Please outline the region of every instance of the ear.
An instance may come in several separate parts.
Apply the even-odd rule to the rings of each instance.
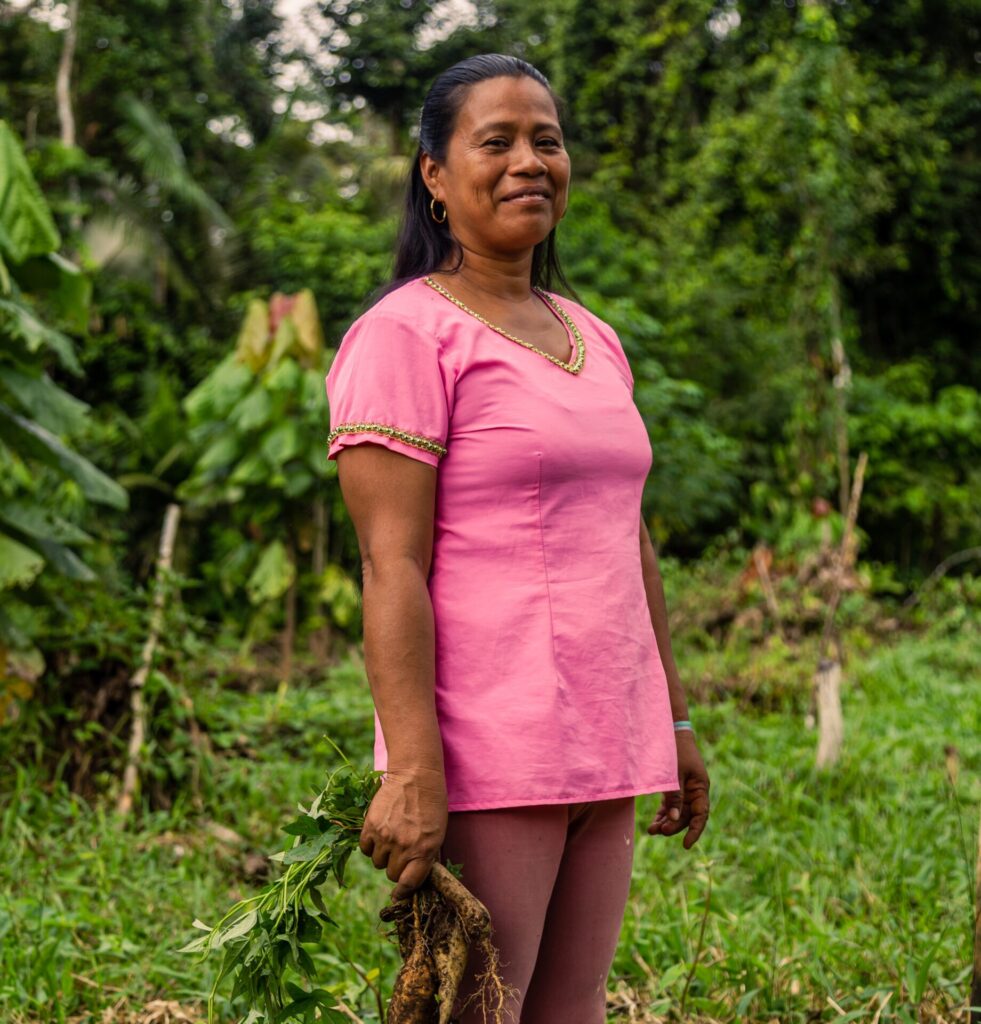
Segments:
[[[419,158],[419,164],[422,177],[424,183],[432,195],[437,201],[441,201],[441,192],[439,179],[440,171],[440,165],[429,153],[422,152]]]

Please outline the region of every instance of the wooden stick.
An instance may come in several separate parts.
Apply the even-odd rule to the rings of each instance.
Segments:
[[[826,614],[819,651],[819,657],[824,659],[830,641],[845,574],[854,561],[855,551],[852,541],[864,482],[864,476],[868,460],[866,452],[862,452],[858,457],[842,538],[837,556],[832,596]]]
[[[853,537],[867,464],[867,453],[863,451],[859,456],[852,485],[840,547],[836,555],[833,588],[826,615],[819,648],[819,662],[814,682],[819,737],[816,764],[820,770],[837,764],[844,741],[844,722],[841,704],[841,669],[839,659],[829,656],[835,617],[846,573],[855,561],[856,548]]]
[[[159,636],[163,626],[166,595],[164,579],[171,566],[174,544],[181,513],[180,506],[169,503],[166,509],[159,547],[155,578],[155,590],[150,618],[148,635],[142,650],[139,667],[130,680],[131,732],[121,790],[115,811],[123,819],[130,813],[139,779],[140,758],[146,731],[146,717],[143,692],[151,667]]]
[[[981,1024],[981,824],[979,824],[978,846],[976,865],[975,904],[973,967],[973,975],[970,1004],[972,1008],[970,1014],[970,1024]]]

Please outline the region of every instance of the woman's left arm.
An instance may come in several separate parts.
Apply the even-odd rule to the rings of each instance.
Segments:
[[[687,850],[697,841],[705,827],[709,813],[709,779],[692,731],[682,730],[675,733],[680,790],[663,794],[661,805],[652,823],[647,830],[649,834],[670,836],[688,828],[683,844]],[[646,596],[658,648],[667,681],[673,721],[689,720],[687,701],[672,652],[664,591],[656,554],[647,526],[641,518],[640,525],[641,558]]]

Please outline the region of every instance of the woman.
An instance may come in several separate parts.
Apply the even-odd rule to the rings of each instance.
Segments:
[[[337,459],[341,491],[357,532],[363,564],[364,657],[376,710],[375,766],[387,772],[363,825],[361,848],[405,896],[423,882],[437,857],[462,865],[463,881],[489,908],[507,982],[514,986],[513,1019],[532,1024],[601,1024],[605,1019],[605,988],[628,895],[633,847],[635,794],[665,793],[649,834],[670,836],[686,829],[685,849],[697,841],[707,821],[709,785],[673,660],[657,560],[639,505],[652,457],[648,435],[632,397],[632,373],[614,330],[579,304],[535,286],[561,276],[555,253],[555,227],[566,211],[570,174],[556,99],[542,73],[517,58],[485,54],[460,62],[436,79],[424,104],[392,286],[345,334],[327,379],[331,417],[328,456]],[[471,963],[460,1007],[481,965]],[[462,1008],[460,1022],[478,1021],[475,1009]]]

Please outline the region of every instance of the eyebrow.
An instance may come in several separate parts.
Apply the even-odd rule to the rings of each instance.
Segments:
[[[480,125],[474,131],[474,135],[480,135],[491,132],[512,130],[516,123],[508,121],[498,121]],[[534,127],[534,131],[548,130],[561,134],[561,129],[559,125],[552,121],[545,121],[537,123]]]

